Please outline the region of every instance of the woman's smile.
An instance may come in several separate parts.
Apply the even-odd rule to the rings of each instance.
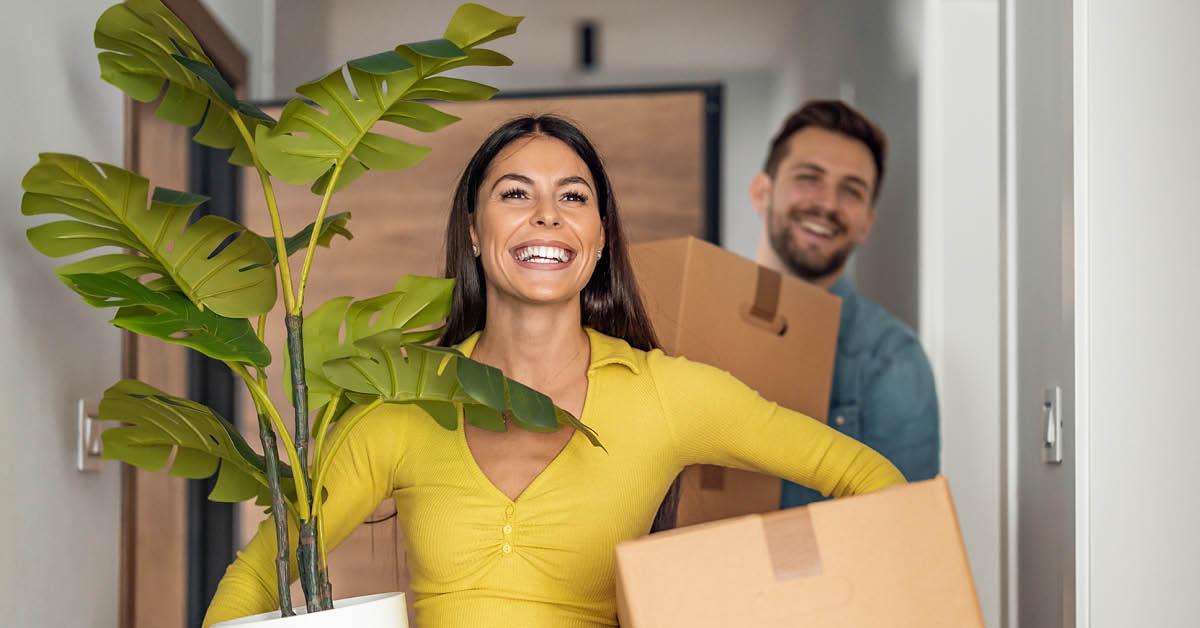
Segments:
[[[571,247],[560,241],[530,240],[520,244],[510,250],[511,255],[520,267],[541,271],[559,270],[569,266],[576,256],[575,252]]]

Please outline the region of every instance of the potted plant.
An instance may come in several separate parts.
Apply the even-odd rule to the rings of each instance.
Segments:
[[[328,466],[356,422],[382,403],[415,403],[445,429],[457,429],[460,408],[466,421],[487,429],[505,430],[506,417],[521,428],[544,431],[571,424],[598,446],[595,433],[546,397],[451,349],[426,344],[438,338],[449,307],[453,280],[413,276],[401,277],[393,292],[361,300],[343,296],[323,304],[306,317],[304,297],[317,246],[329,246],[338,235],[349,239],[349,214],[326,215],[333,195],[370,170],[398,170],[417,164],[430,150],[371,131],[380,120],[432,133],[458,120],[421,100],[466,101],[489,99],[497,90],[483,84],[439,75],[458,66],[510,66],[511,59],[479,45],[513,33],[523,18],[503,15],[476,4],[464,4],[453,14],[442,38],[399,45],[394,49],[354,60],[301,87],[276,120],[237,97],[183,23],[157,0],[130,0],[112,6],[99,17],[95,32],[102,78],[140,102],[159,101],[156,116],[186,126],[201,125],[193,140],[210,147],[230,149],[229,163],[252,168],[261,179],[273,231],[263,237],[232,221],[213,216],[188,221],[205,197],[156,187],[134,172],[74,155],[44,153],[24,177],[21,210],[25,215],[58,214],[68,218],[30,227],[27,237],[38,251],[53,258],[115,247],[56,269],[58,278],[94,307],[117,308],[112,324],[135,333],[183,345],[223,362],[245,385],[255,405],[263,454],[254,451],[232,423],[204,405],[173,396],[137,380],[121,380],[105,392],[99,408],[100,419],[122,423],[103,432],[104,455],[149,470],[161,469],[174,453],[170,474],[188,478],[217,477],[210,499],[231,502],[253,499],[270,509],[278,539],[277,580],[281,617],[294,616],[290,597],[288,517],[298,528],[297,564],[308,614],[333,608],[321,523]],[[281,286],[287,335],[284,376],[291,386],[293,430],[267,394],[265,368],[275,357],[262,341],[266,316],[278,299]],[[272,189],[272,180],[308,185],[320,199],[314,222],[286,237]],[[386,625],[406,625],[402,594],[385,601],[394,614]],[[369,621],[359,605],[339,606],[356,626]],[[321,617],[306,614],[286,622],[313,622]]]

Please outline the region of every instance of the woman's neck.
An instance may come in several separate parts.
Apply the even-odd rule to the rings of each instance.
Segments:
[[[526,303],[514,303],[505,299],[489,300],[484,329],[472,353],[472,359],[500,368],[506,376],[536,389],[545,386],[551,380],[560,383],[569,379],[572,373],[563,373],[563,368],[586,373],[586,366],[590,361],[589,340],[581,324],[580,303],[578,297],[570,301],[556,304],[534,305]]]

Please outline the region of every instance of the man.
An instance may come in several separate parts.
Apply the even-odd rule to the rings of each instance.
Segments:
[[[939,465],[938,409],[932,373],[926,357],[913,333],[883,308],[859,294],[844,273],[851,252],[868,237],[877,214],[875,206],[885,169],[886,137],[871,121],[840,101],[811,101],[790,116],[773,140],[764,168],[751,182],[751,200],[764,221],[758,259],[762,265],[790,273],[841,296],[842,304],[828,425],[876,449],[893,462],[910,482],[936,476]],[[785,481],[781,506],[787,509],[824,498],[816,491]]]

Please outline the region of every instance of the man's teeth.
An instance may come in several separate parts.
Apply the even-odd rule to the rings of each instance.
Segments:
[[[806,230],[818,235],[828,237],[833,235],[833,230],[817,223],[809,221],[805,221],[801,223],[801,227]]]
[[[537,263],[564,263],[570,261],[570,255],[567,250],[558,247],[542,246],[530,246],[517,251],[516,256],[519,261],[529,261]]]

